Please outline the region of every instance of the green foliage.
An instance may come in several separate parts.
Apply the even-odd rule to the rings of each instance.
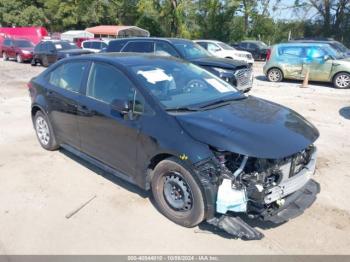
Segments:
[[[216,39],[231,43],[246,39],[259,39],[271,44],[287,40],[290,33],[292,37],[315,36],[319,35],[336,38],[350,44],[350,0],[331,0],[327,1],[311,0],[300,0],[290,1],[295,4],[290,7],[296,13],[305,13],[311,8],[317,15],[311,20],[300,19],[299,21],[279,21],[270,16],[270,11],[277,9],[282,0],[0,0],[0,26],[21,26],[42,25],[47,27],[51,32],[80,29],[102,24],[114,24],[135,25],[147,29],[154,36],[168,36],[175,37]]]

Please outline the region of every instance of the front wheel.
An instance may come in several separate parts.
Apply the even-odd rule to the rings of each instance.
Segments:
[[[50,151],[55,150],[59,147],[57,143],[50,124],[45,114],[44,114],[40,111],[39,111],[35,114],[34,121],[34,125],[37,137],[40,144],[43,148]]]
[[[335,88],[344,89],[350,88],[350,75],[349,73],[341,72],[343,73],[339,73],[334,77],[333,82]]]
[[[160,162],[155,168],[152,180],[152,191],[155,202],[160,212],[173,222],[186,227],[194,227],[204,220],[205,210],[204,198],[200,186],[187,168],[183,165],[175,158],[170,158]]]
[[[283,79],[283,74],[281,70],[277,68],[273,68],[269,70],[267,74],[267,77],[270,82],[281,82]]]
[[[16,57],[17,62],[19,63],[23,63],[23,60],[20,54],[17,54]]]

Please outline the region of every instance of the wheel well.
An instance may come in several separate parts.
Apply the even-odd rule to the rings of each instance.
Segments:
[[[345,73],[350,75],[350,72],[342,71],[338,72],[337,72],[333,75],[332,80],[333,83],[334,81],[336,76],[341,73]]]
[[[150,161],[148,167],[148,169],[152,169],[152,170],[156,167],[158,163],[165,159],[173,156],[173,155],[165,153],[161,153],[163,154],[159,154],[153,157]]]
[[[40,107],[36,106],[33,106],[31,110],[31,115],[33,119],[34,117],[38,111],[42,111]]]

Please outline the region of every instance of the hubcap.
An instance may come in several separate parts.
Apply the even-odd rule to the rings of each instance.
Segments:
[[[165,176],[164,183],[163,193],[166,201],[171,208],[177,211],[187,211],[191,209],[193,201],[191,191],[189,187],[180,174],[175,172],[171,172]]]
[[[7,57],[6,53],[4,51],[3,56],[4,61]]]
[[[22,59],[20,55],[17,55],[17,61],[20,62],[22,61]]]
[[[41,143],[45,145],[48,145],[50,138],[50,133],[47,122],[45,120],[43,117],[39,116],[36,120],[36,129],[37,135]]]
[[[273,82],[279,81],[281,76],[280,71],[276,70],[271,70],[269,73],[269,80]]]
[[[336,78],[336,82],[337,86],[344,88],[348,87],[350,84],[350,77],[347,75],[344,74],[340,75]]]

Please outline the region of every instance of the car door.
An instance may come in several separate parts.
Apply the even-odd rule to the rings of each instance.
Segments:
[[[277,61],[280,68],[281,66],[285,78],[294,79],[300,79],[303,77],[303,73],[305,70],[304,57],[303,59],[304,53],[304,48],[301,46],[297,46],[291,45],[289,46],[279,46],[277,52],[278,52]]]
[[[311,46],[307,48],[306,47],[307,63],[308,61],[309,71],[309,79],[315,81],[328,81],[329,79],[333,64],[333,60],[329,58],[330,59],[325,59],[325,57],[328,53],[321,47],[317,46]]]
[[[7,54],[9,58],[15,58],[16,56],[15,48],[14,43],[14,41],[9,39],[8,38],[7,47]]]
[[[46,54],[48,61],[49,64],[52,64],[56,62],[57,60],[57,46],[59,47],[60,44],[57,43],[47,42],[47,47]]]
[[[91,67],[88,79],[86,85],[85,95],[80,100],[78,107],[78,123],[80,134],[82,151],[92,157],[126,175],[132,175],[135,171],[137,139],[139,131],[139,123],[137,119],[131,119],[126,115],[112,109],[112,102],[117,100],[120,101],[132,101],[135,91],[132,83],[123,73],[114,66],[106,63],[98,62],[94,62]]]
[[[88,62],[82,61],[71,61],[63,64],[57,67],[47,75],[48,87],[47,93],[46,95],[48,103],[50,120],[57,138],[62,143],[67,144],[77,149],[80,149],[80,140],[77,121],[77,108],[78,104],[77,102],[81,96],[80,93],[81,86],[84,75],[88,67]]]

